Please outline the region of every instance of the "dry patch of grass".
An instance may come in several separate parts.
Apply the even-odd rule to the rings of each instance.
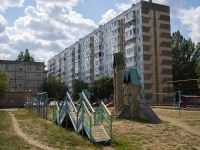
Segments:
[[[130,120],[123,120],[125,119],[119,120],[118,119],[113,122],[113,131],[114,135],[112,136],[128,141],[132,141],[132,145],[130,146],[134,146],[135,143],[139,148],[140,149],[158,149],[156,150],[164,149],[168,150],[169,149],[199,149],[200,147],[200,138],[192,135],[186,132],[180,128],[169,124],[169,123],[165,122],[161,124],[151,124],[146,122],[142,122]]]
[[[189,133],[179,127],[172,125],[168,122],[164,121],[160,124],[152,124],[146,121],[133,120],[119,119],[113,119],[113,138],[111,144],[107,145],[117,150],[152,150],[158,150],[162,149],[166,150],[181,149],[179,150],[186,149],[196,150],[200,149],[200,139],[199,137]],[[19,120],[20,128],[26,133],[38,140],[48,144],[48,146],[57,148],[62,149],[103,149],[107,146],[100,144],[94,144],[90,142],[87,137],[82,139],[81,135],[76,134],[73,129],[67,131],[63,128],[56,125],[48,121],[39,118],[35,116],[36,115],[23,110],[14,112],[15,117]],[[185,124],[194,123],[196,124],[193,127],[199,128],[199,120],[200,112],[185,112],[181,111],[181,116]],[[176,110],[158,109],[154,109],[157,114],[164,115],[175,118],[180,119],[178,115],[178,111]],[[49,118],[52,119],[52,117]]]
[[[192,111],[184,110],[180,110],[180,115],[179,117],[178,110],[170,109],[163,109],[155,108],[153,109],[155,113],[166,116],[176,118],[180,117],[178,118],[189,119],[195,119],[199,120],[200,118],[200,111]]]
[[[18,121],[19,122],[19,126],[22,130],[24,132],[34,139],[48,145],[50,147],[52,147],[62,149],[88,149],[101,148],[97,146],[90,142],[89,142],[87,138],[82,139],[82,137],[74,132],[73,130],[69,131],[67,131],[63,128],[56,125],[49,121],[36,117],[35,114],[30,113],[24,110],[19,110],[21,111],[17,111],[13,112],[13,113]]]
[[[17,136],[14,130],[11,118],[11,116],[8,112],[0,111],[0,143],[0,149],[3,150],[20,149],[18,150],[31,149],[33,150],[40,149],[29,144],[21,138]]]

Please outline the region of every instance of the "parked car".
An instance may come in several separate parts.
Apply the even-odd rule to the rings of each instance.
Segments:
[[[107,104],[106,103],[106,107],[113,107],[114,106],[114,102],[111,102]]]
[[[49,107],[54,107],[55,106],[57,101],[52,101],[49,103]]]
[[[92,106],[99,106],[101,104],[99,102],[95,102],[90,105]]]
[[[63,101],[61,101],[58,103],[59,107],[61,107],[63,103]]]
[[[37,102],[35,100],[33,103],[32,101],[31,107],[37,107]],[[25,108],[30,107],[30,103],[29,102],[25,102],[24,105]],[[44,102],[40,102],[40,106],[44,107]]]

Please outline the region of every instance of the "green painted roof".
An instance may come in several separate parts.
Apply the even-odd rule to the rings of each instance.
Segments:
[[[82,89],[82,91],[86,96],[89,100],[91,97],[91,93],[92,92],[88,91],[88,89]]]
[[[117,66],[115,67],[125,67],[124,59],[123,54],[124,53],[116,53],[114,54],[114,58],[113,67]]]
[[[138,76],[137,69],[129,69],[129,71],[125,71],[122,77],[123,77],[124,84],[125,83],[127,84],[130,83],[134,85],[139,85],[139,80]]]

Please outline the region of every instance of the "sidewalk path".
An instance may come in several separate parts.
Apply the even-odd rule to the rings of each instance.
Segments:
[[[26,135],[27,134],[23,133],[19,127],[18,122],[12,113],[11,114],[12,116],[13,126],[16,133],[16,134],[22,138],[30,144],[42,149],[51,150],[57,150],[57,149],[49,147],[46,145],[45,145],[38,141],[34,140]]]
[[[191,134],[195,134],[199,136],[200,136],[200,130],[196,130],[185,124],[186,123],[181,122],[181,119],[179,118],[173,118],[161,115],[158,115],[161,120],[168,121],[169,122],[173,125],[177,126],[187,131],[188,132],[193,133]]]

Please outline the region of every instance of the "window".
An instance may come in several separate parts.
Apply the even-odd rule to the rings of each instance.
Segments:
[[[143,69],[142,68],[142,66],[139,66],[139,70]]]
[[[140,37],[139,39],[138,37],[138,43],[142,42],[141,41]]]
[[[141,47],[138,47],[138,52],[141,52]]]
[[[36,85],[41,85],[40,81],[36,81]]]
[[[13,73],[9,73],[9,78],[15,77],[14,76],[14,74]]]
[[[33,76],[31,74],[27,74],[27,77],[30,78]]]
[[[13,69],[13,65],[9,65],[9,69]]]
[[[30,85],[33,83],[31,81],[27,81],[27,84]]]
[[[141,28],[137,29],[137,33],[140,34],[141,33],[141,29],[139,29]]]
[[[41,74],[36,74],[37,79],[38,78],[41,78]]]
[[[141,58],[139,57],[141,56],[138,56],[138,60],[139,62]]]
[[[137,17],[141,16],[140,15],[140,10],[137,10]]]
[[[41,66],[37,65],[36,68],[36,70],[41,70]]]
[[[28,70],[31,70],[33,68],[30,66],[28,66]]]
[[[0,68],[5,68],[5,64],[0,64]]]
[[[133,53],[134,49],[133,47],[131,48],[130,48],[126,50],[127,54]]]
[[[132,11],[127,14],[126,15],[126,19],[128,19],[132,17],[133,15],[133,11]]]
[[[140,19],[137,19],[137,24],[140,24]]]

